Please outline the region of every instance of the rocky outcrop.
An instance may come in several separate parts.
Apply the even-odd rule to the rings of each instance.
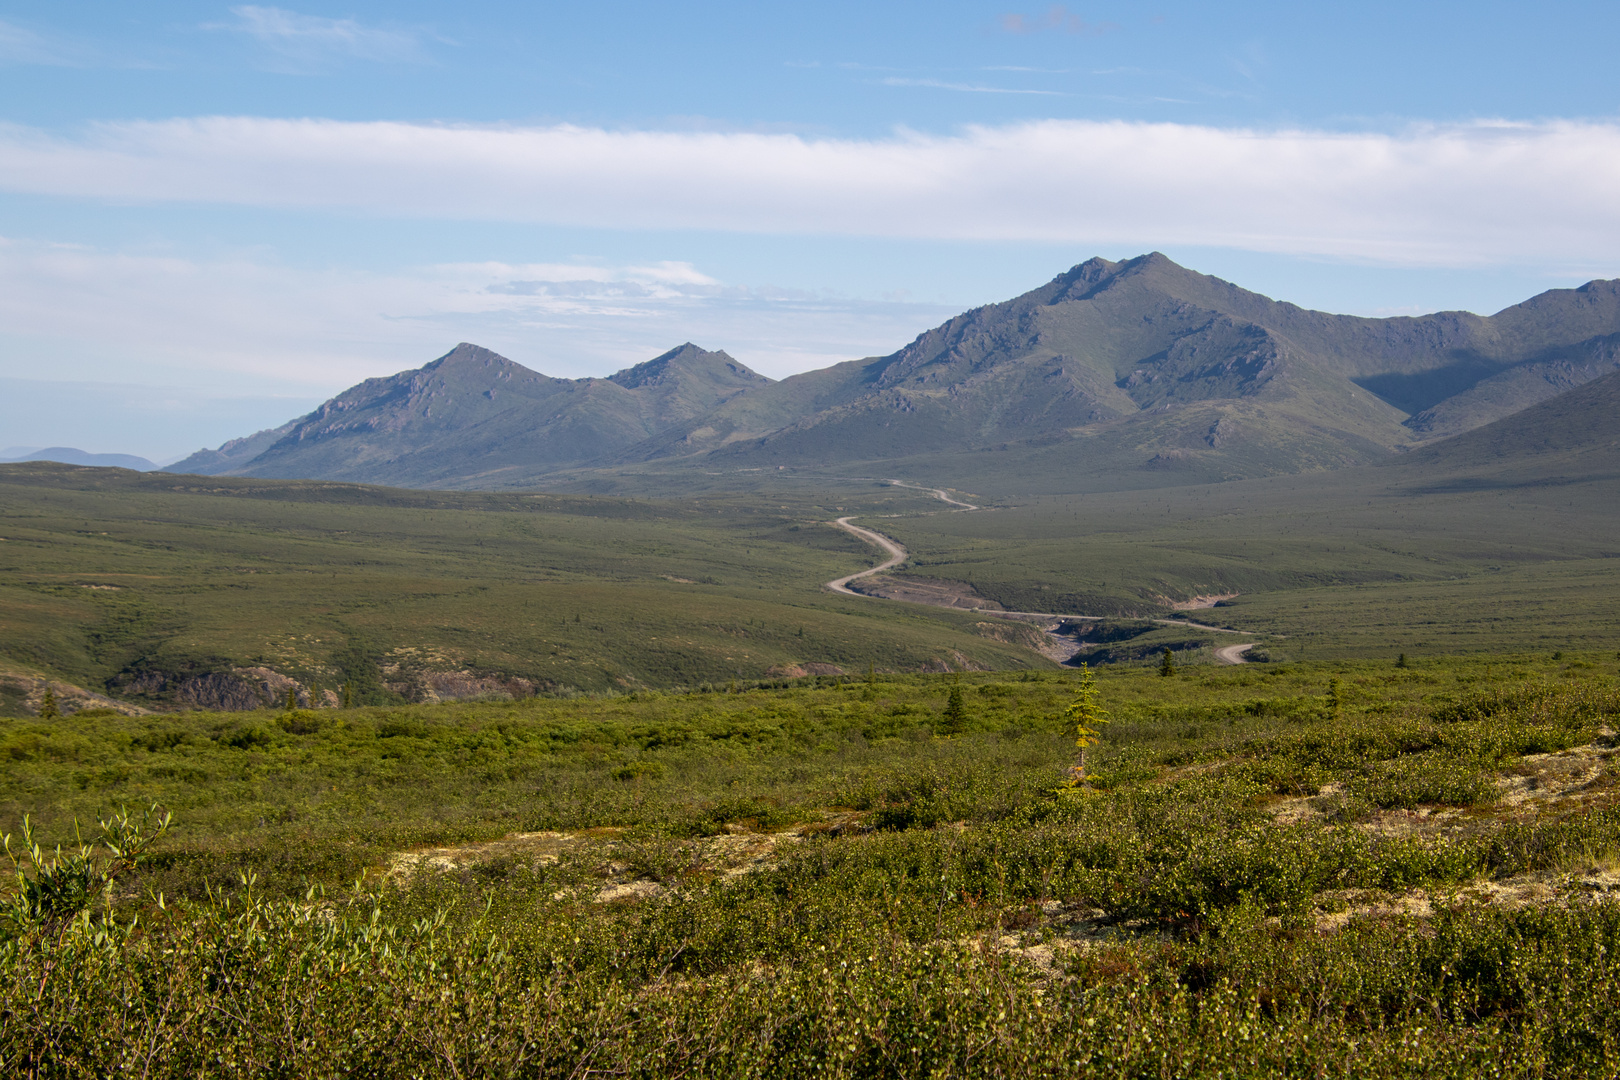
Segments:
[[[512,700],[534,696],[539,688],[529,679],[496,675],[480,675],[467,671],[423,671],[414,673],[406,680],[384,681],[385,687],[415,703],[432,703],[448,701],[487,700]]]
[[[209,711],[246,711],[285,705],[290,690],[298,708],[327,707],[337,704],[336,696],[329,691],[312,700],[309,690],[295,679],[265,667],[248,667],[209,671],[177,672],[149,667],[120,677],[115,682],[120,693],[147,698],[185,709]]]
[[[0,699],[11,699],[26,713],[39,714],[47,689],[52,693],[58,710],[64,717],[90,711],[136,716],[148,714],[146,709],[96,693],[75,685],[40,677],[7,674],[0,676]]]
[[[802,664],[793,663],[774,665],[766,670],[767,677],[786,678],[800,678],[810,676],[842,676],[847,673],[836,665],[818,662],[811,662]]]

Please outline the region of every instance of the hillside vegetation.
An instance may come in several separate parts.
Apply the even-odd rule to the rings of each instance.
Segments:
[[[825,523],[840,509],[897,512],[927,505],[921,493],[871,484],[822,506],[810,495],[766,505],[739,499],[667,501],[429,493],[322,483],[191,478],[35,464],[0,468],[0,659],[144,706],[249,707],[281,700],[293,679],[298,700],[337,703],[345,686],[363,702],[628,690],[769,677],[770,670],[814,663],[847,670],[1051,666],[1038,652],[983,636],[972,615],[889,605],[825,593],[819,583],[875,562],[871,548]]]
[[[740,692],[337,710],[0,721],[1,823],[15,834],[29,810],[42,851],[27,857],[0,924],[0,1065],[8,1074],[558,1076],[606,1072],[631,1076],[1342,1075],[1606,1075],[1620,1068],[1620,817],[1616,765],[1617,668],[1612,654],[1198,670],[1169,676],[1121,668],[1096,679],[1094,704],[1110,714],[1077,782],[1070,710],[1084,689],[1076,673],[814,679]],[[156,819],[109,823],[128,859],[89,854],[89,890],[60,891],[72,869],[48,853],[79,816],[152,799],[174,814],[175,828],[149,845]]]

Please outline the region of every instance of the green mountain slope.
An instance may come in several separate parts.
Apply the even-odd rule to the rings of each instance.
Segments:
[[[1120,263],[1092,259],[1022,297],[968,312],[922,335],[898,353],[789,379],[668,432],[631,453],[642,460],[705,453],[711,461],[743,467],[814,463],[883,466],[905,473],[912,464],[959,467],[993,485],[1016,473],[1053,470],[1085,486],[1156,486],[1176,477],[1215,480],[1372,463],[1391,450],[1488,422],[1612,370],[1620,325],[1620,286],[1609,282],[1550,292],[1490,318],[1451,312],[1417,318],[1371,319],[1314,312],[1270,300],[1152,254]],[[987,470],[982,454],[1012,454]]]
[[[485,349],[465,343],[422,368],[361,383],[284,428],[195,457],[212,472],[255,477],[338,479],[419,487],[497,487],[503,474],[544,472],[596,459],[770,382],[722,353],[710,353],[689,343],[608,379],[556,379],[533,371]]]
[[[1613,372],[1500,420],[1414,451],[1399,462],[1398,473],[1435,488],[1553,485],[1620,476],[1620,378],[1620,372]]]
[[[771,383],[725,355],[687,345],[606,379],[553,380],[469,344],[418,370],[360,384],[289,427],[233,443],[179,465],[238,475],[319,478],[410,486],[498,489],[569,486],[598,491],[691,485],[702,474],[812,468],[843,474],[911,476],[1000,491],[1144,488],[1358,466],[1507,416],[1620,368],[1620,281],[1551,291],[1489,317],[1454,311],[1412,318],[1373,319],[1309,311],[1189,270],[1156,253],[1121,262],[1092,258],[1025,295],[957,315],[889,356],[853,361]]]
[[[207,475],[220,475],[246,465],[263,453],[299,425],[296,419],[276,428],[262,430],[251,435],[227,441],[216,449],[202,449],[182,460],[167,466],[163,471],[184,474]]]

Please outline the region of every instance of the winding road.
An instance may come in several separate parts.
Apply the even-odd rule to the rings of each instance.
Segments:
[[[897,542],[877,532],[851,524],[852,515],[836,519],[832,524],[864,541],[882,549],[890,556],[887,561],[866,570],[827,582],[826,587],[833,591],[853,596],[866,596],[847,587],[850,582],[886,571],[903,563],[908,555],[906,549]],[[882,599],[867,596],[868,599]]]
[[[1256,646],[1258,642],[1250,642],[1216,648],[1213,652],[1218,662],[1225,664],[1243,664],[1249,662],[1244,654],[1250,649]]]
[[[889,556],[886,561],[868,569],[827,582],[826,586],[829,590],[847,595],[877,600],[888,599],[858,592],[848,587],[851,582],[876,575],[899,566],[908,558],[908,552],[900,543],[876,531],[852,524],[853,514],[835,520],[831,524],[880,549]],[[973,608],[968,610],[985,616],[1019,619],[1066,620],[1096,621],[1105,617],[1054,613],[1024,612]],[[1251,641],[1216,648],[1213,653],[1218,664],[1232,665],[1249,663],[1244,654],[1259,643]],[[979,510],[978,506],[951,497],[945,490],[890,480],[891,485],[927,492],[961,512]],[[1154,619],[1156,623],[1223,633],[1247,634],[1241,631],[1178,620]],[[1051,628],[1043,628],[1050,634]]]

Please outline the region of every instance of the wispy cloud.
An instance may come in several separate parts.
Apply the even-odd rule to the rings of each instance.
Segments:
[[[233,31],[252,36],[274,59],[274,66],[280,69],[301,72],[317,69],[344,58],[384,63],[423,63],[429,60],[419,31],[367,26],[353,19],[338,19],[307,15],[280,8],[255,5],[243,5],[229,9],[238,21],[230,24],[212,24],[207,28]]]
[[[0,64],[71,67],[87,66],[93,59],[93,51],[77,43],[46,37],[36,32],[9,22],[0,21]]]
[[[951,82],[928,78],[889,77],[882,80],[882,85],[891,86],[940,89],[959,92],[998,94],[1053,96],[1069,96],[1061,92],[1038,89],[1011,88]]]
[[[1179,124],[1056,120],[963,130],[949,137],[905,132],[881,140],[817,139],[781,133],[615,131],[569,126],[515,128],[221,117],[102,125],[75,139],[0,125],[0,190],[72,197],[307,208],[414,217],[538,222],[572,226],[1055,242],[1142,248],[1192,244],[1423,265],[1474,265],[1527,259],[1612,262],[1620,242],[1620,123],[1571,121],[1421,125],[1397,132],[1229,129]]]
[[[1097,36],[1121,29],[1118,24],[1111,22],[1090,23],[1070,12],[1062,5],[1054,4],[1041,14],[1006,13],[999,17],[998,26],[1003,32],[1022,35],[1050,32],[1057,32],[1078,35]]]
[[[464,340],[477,342],[551,375],[601,376],[651,357],[687,339],[727,351],[773,377],[898,348],[920,330],[954,313],[936,304],[864,301],[722,282],[689,264],[450,263],[401,268],[388,273],[301,269],[248,258],[203,260],[134,254],[0,239],[0,378],[35,378],[42,343],[54,359],[52,375],[119,382],[135,377],[193,385],[201,393],[218,394],[279,387],[284,392],[327,394],[362,379],[420,365]]]

